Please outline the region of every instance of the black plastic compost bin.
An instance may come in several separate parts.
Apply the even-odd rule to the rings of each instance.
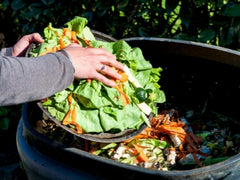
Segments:
[[[235,120],[236,128],[240,127],[238,120],[240,115],[238,111],[240,99],[239,91],[240,85],[240,53],[232,50],[200,43],[178,40],[155,38],[130,38],[125,40],[133,47],[140,47],[146,59],[150,61],[154,67],[161,66],[163,69],[160,82],[161,88],[166,92],[167,103],[163,104],[160,108],[164,108],[170,105],[172,109],[183,105],[189,108],[198,108],[204,111],[211,110],[230,116]],[[94,155],[78,149],[66,146],[58,142],[49,139],[36,131],[32,126],[32,121],[38,119],[42,112],[38,108],[35,102],[24,104],[21,118],[17,132],[17,145],[20,157],[29,179],[49,179],[53,180],[60,179],[139,179],[169,179],[176,180],[180,179],[193,180],[222,179],[226,180],[239,179],[240,175],[240,154],[236,155],[222,162],[204,167],[190,170],[185,170],[161,171],[132,166]]]

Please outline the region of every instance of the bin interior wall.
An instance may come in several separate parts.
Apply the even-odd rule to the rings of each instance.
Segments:
[[[240,102],[240,68],[230,64],[231,60],[227,65],[228,54],[222,52],[221,50],[215,51],[215,55],[212,55],[212,49],[198,47],[198,49],[193,48],[192,45],[186,46],[186,44],[168,42],[164,41],[133,40],[132,40],[129,40],[128,43],[133,47],[141,47],[145,59],[149,60],[154,67],[162,67],[161,78],[159,82],[161,89],[166,93],[166,102],[170,104],[179,105],[184,105],[187,107],[191,107],[200,109],[213,110],[234,117],[239,117],[238,108],[237,104]],[[240,61],[240,55],[239,57],[239,63]]]

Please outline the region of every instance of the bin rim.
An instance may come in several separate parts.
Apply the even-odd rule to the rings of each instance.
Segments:
[[[170,47],[169,52],[170,50],[173,54],[180,55],[184,55],[206,59],[216,61],[216,55],[218,55],[217,62],[219,62],[237,67],[240,67],[240,53],[239,51],[228,48],[215,45],[211,45],[206,43],[190,41],[191,40],[183,40],[167,38],[149,37],[129,37],[131,38],[127,38],[121,39],[127,42],[140,41],[151,42],[151,41],[155,43],[159,42],[160,43],[164,43],[165,45],[169,44],[168,48]],[[191,51],[188,51],[190,47]],[[196,48],[198,48],[197,50],[196,52]]]

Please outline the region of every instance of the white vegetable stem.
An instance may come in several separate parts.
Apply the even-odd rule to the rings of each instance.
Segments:
[[[125,73],[128,75],[128,79],[136,88],[141,87],[142,87],[141,85],[137,80],[132,74],[130,71],[130,70],[125,64],[124,69]],[[151,107],[150,107],[144,102],[138,104],[137,105],[141,111],[145,113],[145,114],[149,116],[152,111]]]

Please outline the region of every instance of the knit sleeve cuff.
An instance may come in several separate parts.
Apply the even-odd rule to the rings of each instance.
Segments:
[[[74,72],[75,70],[75,68],[72,60],[68,53],[63,49],[62,49],[57,52],[60,52],[66,56],[67,58],[68,56],[68,58],[72,64],[74,68]]]
[[[12,56],[12,52],[13,48],[11,47],[7,48],[2,48],[0,52],[1,55],[8,56]]]

